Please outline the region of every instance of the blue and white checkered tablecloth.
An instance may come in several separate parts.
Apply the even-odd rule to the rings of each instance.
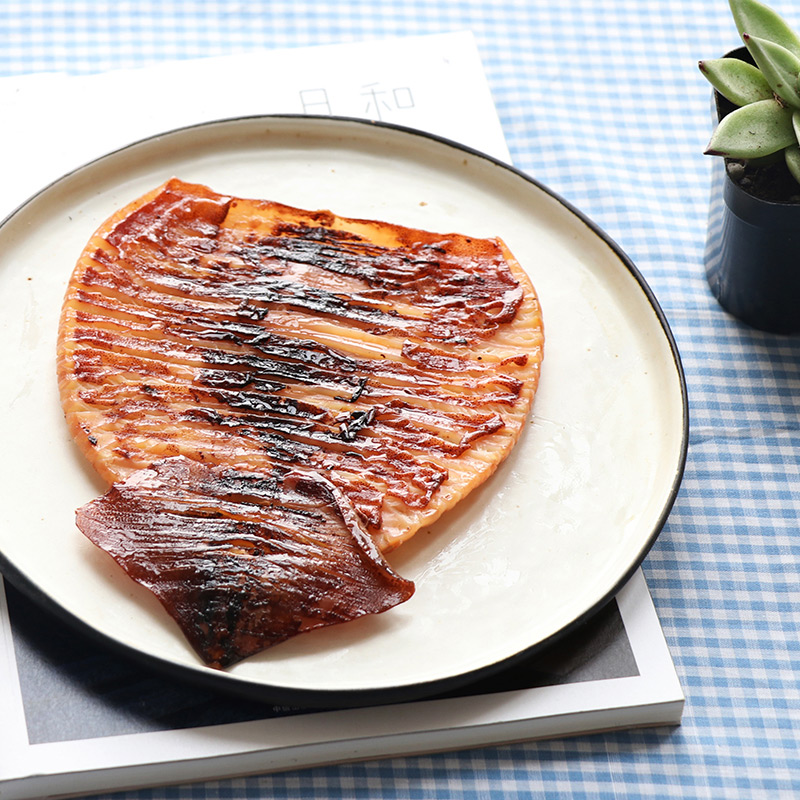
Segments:
[[[704,277],[703,254],[711,164],[701,154],[710,132],[709,91],[695,66],[698,59],[717,56],[738,42],[725,0],[338,0],[201,0],[74,0],[0,0],[0,76],[57,70],[82,74],[169,60],[285,47],[470,29],[475,35],[514,162],[586,212],[631,255],[656,293],[675,334],[687,374],[691,420],[690,450],[683,486],[669,521],[643,566],[687,699],[681,728],[631,731],[462,752],[321,768],[165,789],[114,794],[113,798],[498,798],[502,797],[647,798],[800,798],[800,338],[762,334],[733,321],[712,299]],[[800,7],[786,0],[772,2],[800,27]]]

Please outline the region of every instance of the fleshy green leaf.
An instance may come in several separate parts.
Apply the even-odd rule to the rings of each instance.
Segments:
[[[800,74],[800,59],[785,48],[767,40],[745,34],[745,42],[758,67],[776,95],[786,103],[796,108],[800,108],[800,94],[797,87]]]
[[[762,157],[779,151],[797,142],[792,122],[792,110],[784,107],[774,99],[768,99],[749,104],[735,110],[723,118],[712,136],[705,154],[748,159]]]
[[[728,0],[738,30],[741,35],[748,34],[753,37],[761,38],[782,46],[800,59],[800,39],[784,19],[775,11],[757,0]]]
[[[796,181],[800,184],[800,146],[796,145],[787,148],[784,152],[786,164],[790,172]]]
[[[699,61],[699,67],[701,71],[717,91],[737,106],[742,106],[760,100],[772,98],[773,92],[772,88],[759,70],[751,64],[735,58],[723,58]]]

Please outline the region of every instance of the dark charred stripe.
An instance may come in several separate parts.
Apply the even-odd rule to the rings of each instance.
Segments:
[[[296,383],[316,385],[325,385],[337,387],[358,384],[358,378],[352,379],[349,374],[342,376],[340,372],[316,368],[314,364],[301,360],[284,360],[279,357],[271,357],[269,350],[262,351],[263,355],[243,351],[203,348],[202,357],[207,364],[218,365],[256,373],[259,379],[278,379],[282,384]]]
[[[335,396],[334,399],[344,402],[353,403],[357,402],[365,391],[367,387],[368,378],[363,377],[358,380],[356,391],[349,397]]]
[[[343,417],[339,423],[339,430],[340,438],[347,442],[353,442],[356,438],[361,430],[370,426],[373,422],[375,418],[375,407],[364,410],[359,410],[350,412],[346,415],[341,415]]]
[[[204,369],[197,372],[195,384],[212,389],[222,389],[238,391],[250,388],[260,392],[266,392],[273,393],[285,388],[286,384],[272,380],[267,380],[260,375],[249,371],[243,371],[216,369]]]
[[[441,270],[441,258],[446,252],[443,248],[425,244],[413,250],[382,247],[362,240],[357,236],[328,228],[280,225],[276,230],[282,235],[264,239],[246,248],[236,248],[233,253],[254,265],[267,264],[274,260],[284,263],[298,263],[316,267],[326,271],[358,278],[372,286],[384,289],[397,288]]]
[[[402,327],[406,318],[395,311],[387,311],[365,303],[354,302],[352,297],[348,297],[318,288],[299,285],[293,282],[275,278],[270,278],[263,281],[225,284],[224,290],[213,296],[226,299],[266,305],[270,307],[281,306],[291,309],[298,309],[315,314],[320,314],[359,323],[387,327],[391,329]]]

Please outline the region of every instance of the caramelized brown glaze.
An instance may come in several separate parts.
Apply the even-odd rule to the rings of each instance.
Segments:
[[[268,472],[277,464],[325,471],[353,502],[383,549],[390,549],[447,508],[488,475],[514,444],[536,388],[543,339],[538,303],[530,283],[501,242],[413,230],[385,223],[337,218],[329,212],[306,212],[269,202],[240,200],[174,180],[123,210],[102,227],[87,246],[70,284],[62,321],[59,372],[67,418],[82,449],[109,483],[118,480],[162,457],[180,454],[213,464],[234,464]]]
[[[176,620],[192,646],[209,666],[224,667],[302,632],[383,611],[409,598],[414,585],[395,574],[383,561],[370,537],[364,533],[342,495],[324,477],[288,473],[266,477],[220,467],[212,468],[180,457],[163,460],[117,484],[104,496],[79,509],[77,523],[90,540],[111,554],[130,576],[153,592]]]
[[[308,212],[275,203],[222,196],[205,187],[172,180],[119,211],[96,231],[78,262],[66,294],[59,335],[59,383],[67,421],[82,452],[110,484],[123,481],[163,459],[178,457],[243,474],[325,476],[384,553],[447,510],[493,473],[518,438],[537,387],[543,340],[538,301],[528,278],[501,241],[422,231],[381,222],[340,218],[327,211]]]

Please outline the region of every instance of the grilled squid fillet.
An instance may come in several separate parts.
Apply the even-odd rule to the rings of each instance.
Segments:
[[[101,226],[86,245],[69,283],[59,327],[58,378],[66,419],[79,448],[109,485],[137,485],[139,471],[173,469],[187,459],[212,471],[320,486],[342,520],[340,535],[361,541],[361,532],[372,538],[376,560],[452,507],[492,473],[516,442],[536,392],[543,344],[540,308],[532,285],[502,241],[420,231],[382,222],[341,218],[327,211],[310,212],[267,201],[235,198],[173,179],[123,208]],[[124,517],[135,491],[110,503]],[[114,554],[92,521],[93,538]],[[196,468],[187,470],[187,481],[200,481]]]

